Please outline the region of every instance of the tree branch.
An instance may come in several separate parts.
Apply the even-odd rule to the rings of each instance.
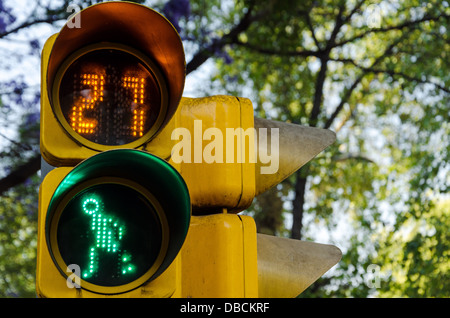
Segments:
[[[348,154],[343,154],[337,155],[332,157],[332,160],[337,162],[337,161],[356,160],[361,161],[365,161],[369,163],[374,163],[374,161],[369,158],[357,153],[351,154],[353,153],[346,153]]]
[[[238,41],[232,43],[237,45],[242,46],[250,50],[263,54],[282,56],[293,57],[307,57],[311,56],[320,57],[322,53],[320,52],[322,51],[301,50],[291,51],[283,51],[265,48],[259,47],[250,43],[237,40]]]
[[[2,33],[0,33],[0,39],[7,36],[8,35],[16,32],[24,28],[30,27],[31,26],[35,24],[44,23],[52,23],[59,20],[64,19],[64,17],[55,16],[51,16],[43,19],[37,19],[29,21],[27,21],[13,28]]]
[[[330,127],[335,119],[342,110],[345,104],[351,96],[354,90],[365,76],[370,73],[370,69],[374,67],[388,55],[392,52],[393,48],[407,35],[404,33],[397,39],[387,47],[385,51],[379,56],[375,60],[369,68],[362,68],[362,72],[363,71],[353,83],[349,89],[345,91],[344,95],[333,113],[330,117],[326,122],[324,128],[327,129]]]
[[[346,63],[351,64],[360,69],[368,73],[372,73],[377,74],[382,73],[387,74],[393,77],[399,76],[407,80],[423,84],[431,84],[435,86],[439,89],[445,92],[450,94],[450,89],[438,83],[429,80],[425,80],[409,75],[405,73],[392,70],[380,69],[374,68],[373,66],[369,67],[365,67],[355,62],[354,60],[350,59],[330,58],[330,62],[331,61]]]
[[[306,20],[307,25],[312,35],[313,40],[316,45],[317,49],[320,50],[321,50],[321,45],[316,36],[313,24],[311,19],[310,14],[311,11],[307,12],[305,12],[304,16]]]
[[[2,194],[9,189],[22,183],[28,179],[28,178],[36,173],[40,170],[41,162],[41,157],[39,153],[25,163],[18,167],[12,172],[7,176],[0,180],[0,195],[4,195]]]
[[[318,116],[319,116],[322,104],[323,96],[323,87],[325,82],[327,69],[328,57],[321,59],[321,66],[318,74],[316,79],[315,88],[314,94],[313,105],[309,119],[309,124],[313,127],[317,125]]]
[[[384,33],[393,30],[401,30],[405,28],[411,27],[426,21],[435,21],[440,19],[441,17],[450,18],[450,15],[442,13],[437,16],[426,15],[421,19],[411,21],[407,21],[398,25],[395,25],[386,27],[372,28],[365,31],[357,35],[350,38],[334,44],[332,48],[342,46],[346,44],[362,38],[371,33],[380,33],[378,32]]]
[[[2,133],[0,133],[0,137],[2,137],[18,147],[19,148],[25,151],[29,151],[33,149],[32,148],[30,145],[26,144],[22,144],[8,137]]]
[[[326,129],[330,128],[335,119],[342,110],[346,102],[347,102],[354,90],[356,88],[367,73],[363,72],[352,84],[344,93],[344,94],[339,104],[336,108],[332,115],[328,119],[325,124],[324,127]]]
[[[247,42],[243,42],[238,40],[233,43],[246,48],[257,52],[263,54],[283,56],[292,57],[307,57],[314,56],[318,58],[321,58],[327,55],[326,54],[325,49],[321,48],[321,44],[320,43],[315,35],[314,27],[310,16],[309,12],[303,11],[299,11],[305,18],[309,29],[312,34],[313,41],[314,41],[317,47],[317,50],[306,50],[284,51],[266,48],[263,48],[253,44]],[[339,20],[336,22],[332,37],[330,37],[330,40],[334,41],[339,31],[343,24],[348,22],[353,15],[361,6],[366,0],[361,0],[353,9],[348,16],[343,16],[344,7],[342,7],[338,16]],[[331,49],[335,44],[329,45]]]
[[[341,4],[339,8],[339,11],[336,17],[335,25],[328,41],[327,42],[326,49],[329,53],[331,49],[332,48],[333,48],[336,41],[337,36],[341,28],[344,23],[343,14],[345,9],[345,5]]]
[[[309,119],[309,124],[316,127],[319,114],[321,109],[323,97],[323,87],[325,82],[327,69],[327,65],[330,55],[331,49],[335,42],[338,33],[343,24],[343,14],[345,9],[345,5],[341,3],[336,19],[335,25],[328,41],[325,48],[322,53],[320,60],[321,60],[321,67],[318,74],[316,79],[315,90],[314,96],[313,105]]]
[[[360,0],[355,6],[349,14],[349,15],[344,18],[344,23],[345,23],[349,22],[352,16],[359,10],[366,0]]]
[[[230,44],[234,44],[238,43],[238,35],[248,29],[252,22],[253,22],[260,18],[262,14],[258,14],[252,15],[253,10],[253,6],[249,6],[248,10],[241,20],[233,29],[218,40],[213,42],[207,47],[202,49],[194,55],[192,59],[187,63],[186,70],[186,75],[192,72],[202,65],[205,62],[213,55],[215,51],[220,50],[226,45]]]

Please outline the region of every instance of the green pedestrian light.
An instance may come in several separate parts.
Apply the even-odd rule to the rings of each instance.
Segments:
[[[127,186],[109,183],[91,187],[76,195],[66,206],[60,218],[57,233],[58,248],[62,258],[68,263],[80,265],[82,277],[87,283],[106,286],[125,285],[137,279],[146,273],[156,261],[162,246],[163,224],[167,226],[166,221],[160,219],[152,203],[147,200],[144,195]]]
[[[46,221],[46,238],[50,254],[56,266],[63,275],[67,276],[66,267],[72,264],[79,265],[81,273],[81,288],[97,293],[106,294],[116,294],[130,291],[157,277],[169,266],[181,248],[189,227],[190,213],[190,201],[188,191],[183,179],[174,168],[163,160],[146,152],[128,149],[121,149],[104,152],[85,160],[73,169],[62,181],[56,190],[49,204]]]

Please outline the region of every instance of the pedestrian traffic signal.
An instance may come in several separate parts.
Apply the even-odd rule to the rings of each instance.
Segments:
[[[41,153],[44,160],[55,168],[46,176],[40,189],[39,238],[37,276],[37,292],[42,297],[93,297],[104,295],[114,295],[142,297],[168,297],[176,291],[176,258],[185,239],[189,227],[191,208],[189,192],[183,178],[169,163],[148,152],[136,150],[154,139],[175,113],[181,98],[185,77],[185,65],[184,52],[180,38],[173,26],[160,14],[144,6],[128,2],[109,2],[92,6],[80,12],[81,28],[72,28],[67,23],[59,33],[49,38],[44,47],[42,56],[41,119]],[[79,288],[70,289],[68,284]]]
[[[156,278],[167,269],[178,254],[185,239],[189,227],[191,206],[188,190],[183,179],[173,167],[163,160],[146,152],[129,149],[121,149],[103,152],[84,161],[69,171],[64,168],[55,169],[51,172],[58,180],[42,183],[41,195],[46,194],[46,198],[41,198],[42,208],[48,207],[41,225],[41,230],[39,244],[47,249],[40,248],[39,258],[45,259],[50,257],[59,273],[67,279],[72,273],[67,271],[69,265],[76,264],[80,269],[80,285],[84,290],[94,293],[108,295],[129,292]],[[40,267],[38,271],[39,293],[47,297],[46,274],[49,269]],[[60,169],[64,169],[61,175]]]
[[[253,218],[236,214],[249,207],[255,196],[278,184],[301,167],[334,141],[335,135],[326,130],[254,118],[252,103],[248,99],[231,96],[216,96],[200,98],[182,98],[185,76],[185,60],[181,39],[173,26],[161,15],[147,7],[129,2],[113,1],[90,6],[79,13],[81,28],[71,28],[69,24],[47,40],[42,53],[41,120],[40,146],[43,162],[51,167],[41,183],[39,201],[37,271],[36,282],[38,295],[42,297],[226,297],[291,296],[323,274],[315,271],[304,280],[294,265],[281,267],[287,270],[281,281],[272,272],[279,264],[271,265],[268,255],[278,255],[285,260],[290,257],[272,250],[280,247],[295,256],[291,242],[259,239]],[[288,293],[280,294],[286,281],[291,282]],[[278,286],[274,293],[267,293],[267,286]],[[334,256],[321,270],[338,260]]]

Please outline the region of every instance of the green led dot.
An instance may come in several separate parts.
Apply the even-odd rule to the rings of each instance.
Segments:
[[[100,206],[98,201],[92,198],[88,198],[83,202],[82,207],[85,213],[90,214],[90,215],[98,211]]]

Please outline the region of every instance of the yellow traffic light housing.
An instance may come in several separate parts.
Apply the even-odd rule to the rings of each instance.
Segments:
[[[122,297],[169,297],[179,290],[177,278],[179,263],[177,256],[187,234],[190,216],[190,198],[184,180],[170,164],[152,154],[132,149],[142,148],[158,134],[174,115],[181,98],[185,77],[185,65],[184,52],[180,37],[172,25],[162,15],[147,7],[128,2],[109,2],[91,6],[80,12],[83,26],[78,29],[65,25],[59,33],[47,39],[42,55],[41,106],[41,155],[50,165],[58,167],[46,175],[40,187],[38,258],[36,283],[38,294],[43,297],[97,297],[101,296]],[[66,272],[72,265],[79,266],[80,272]],[[74,278],[77,288],[70,289],[67,282]]]
[[[129,149],[119,149],[103,152],[86,160],[73,168],[59,168],[52,171],[41,185],[39,232],[39,244],[37,288],[39,294],[46,297],[57,297],[68,292],[63,283],[70,277],[66,269],[71,265],[77,265],[80,269],[78,285],[88,294],[113,295],[127,293],[152,281],[165,272],[177,256],[186,237],[189,227],[191,206],[187,187],[183,179],[173,167],[163,160],[146,152]],[[48,279],[49,266],[54,274],[58,274],[59,285]],[[72,291],[70,296],[75,297],[77,292]],[[177,289],[173,283],[172,294]]]
[[[258,272],[258,296],[262,298],[292,298],[297,296],[324,274],[340,260],[342,256],[341,251],[336,246],[325,244],[275,237],[262,234],[257,234]]]
[[[255,195],[255,142],[253,110],[252,102],[245,98],[238,98],[231,96],[214,96],[202,98],[182,98],[179,108],[167,126],[156,139],[147,145],[146,150],[151,152],[153,147],[160,153],[162,152],[160,145],[171,146],[166,152],[170,155],[168,159],[180,173],[187,182],[190,193],[194,214],[222,213],[224,208],[229,212],[237,213],[249,207]]]
[[[180,253],[182,265],[181,270],[181,297],[190,298],[258,298],[258,280],[256,238],[256,228],[254,220],[249,216],[224,213],[200,216],[192,216],[190,228],[184,245]]]
[[[82,28],[71,28],[66,24],[59,33],[49,38],[44,47],[42,56],[41,143],[41,152],[45,160],[53,166],[72,165],[101,151],[120,148],[140,148],[155,137],[174,115],[180,101],[185,82],[185,60],[182,42],[175,28],[161,15],[148,7],[128,2],[109,2],[91,6],[80,12],[82,19]]]

